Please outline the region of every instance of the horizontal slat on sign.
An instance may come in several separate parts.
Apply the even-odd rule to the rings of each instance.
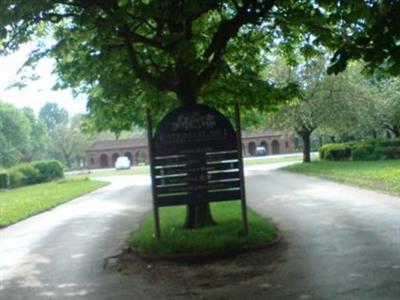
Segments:
[[[233,160],[238,159],[238,153],[236,152],[229,152],[225,153],[215,153],[208,155],[206,155],[206,160],[209,161],[216,161],[229,160]]]
[[[238,169],[239,165],[238,162],[222,162],[218,163],[209,164],[206,166],[211,168],[207,171],[218,171],[234,169]]]
[[[155,169],[155,174],[156,176],[171,175],[182,174],[187,173],[188,168],[186,166],[182,166],[180,167],[173,167],[169,168]]]
[[[238,181],[222,181],[210,183],[205,182],[204,184],[190,185],[186,185],[164,186],[160,186],[156,187],[156,193],[159,195],[173,193],[177,193],[186,192],[190,193],[197,192],[203,192],[213,190],[223,190],[233,188],[240,188],[240,181],[236,180]]]
[[[208,190],[219,190],[235,188],[240,188],[240,181],[238,180],[234,180],[236,181],[220,181],[209,183],[208,184]]]
[[[241,196],[240,189],[232,191],[214,192],[205,193],[204,195],[198,194],[193,195],[189,194],[175,195],[160,197],[156,197],[156,204],[161,207],[166,206],[186,204],[195,204],[212,202],[225,201],[236,200],[240,200]]]
[[[220,171],[234,169],[238,169],[238,162],[220,162],[220,163],[201,165],[178,166],[174,166],[166,168],[156,168],[155,171],[155,175],[158,176],[173,175],[177,174],[192,173],[210,172],[215,171]]]
[[[201,174],[200,174],[196,176],[194,175],[189,176],[188,174],[181,174],[183,175],[169,176],[158,176],[156,179],[156,186],[163,185],[179,184],[182,183],[195,184],[203,179],[199,177],[205,176]],[[238,171],[231,171],[227,172],[221,171],[222,172],[214,173],[208,173],[206,176],[207,180],[210,181],[220,180],[239,179],[240,175]]]
[[[187,174],[183,174],[182,176],[176,176],[164,177],[160,177],[160,176],[156,178],[156,186],[160,185],[177,184],[191,181],[188,178]]]
[[[192,159],[194,158],[184,157],[178,157],[180,158],[175,157],[173,158],[161,159],[157,159],[155,160],[155,164],[156,168],[158,166],[179,165],[182,165],[187,164],[196,163],[196,160]]]
[[[216,180],[233,179],[240,178],[240,173],[237,171],[232,171],[228,172],[223,172],[213,173],[209,173],[207,177],[208,177],[208,180]]]
[[[239,189],[236,190],[228,191],[213,192],[209,192],[207,196],[210,202],[211,201],[223,201],[240,199],[241,197],[241,190]]]

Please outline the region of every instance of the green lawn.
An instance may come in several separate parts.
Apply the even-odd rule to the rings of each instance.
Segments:
[[[3,227],[19,221],[23,219],[67,201],[94,190],[107,184],[106,182],[94,181],[86,179],[66,179],[57,181],[18,188],[6,191],[0,191],[0,227]]]
[[[308,164],[297,164],[282,168],[285,170],[295,172],[303,173],[329,179],[344,183],[387,192],[400,195],[400,160],[384,160],[380,161],[359,161],[355,162],[351,161],[336,162],[326,161],[318,161]]]
[[[160,208],[161,238],[159,242],[154,238],[154,229],[152,213],[149,214],[139,229],[128,241],[129,246],[147,254],[158,255],[170,255],[186,253],[201,254],[207,253],[220,254],[230,250],[255,246],[263,245],[275,239],[277,235],[276,229],[264,219],[249,209],[249,236],[243,235],[241,218],[240,201],[232,202],[215,203],[211,204],[212,213],[218,225],[195,230],[188,230],[181,228],[184,222],[186,209],[185,206],[177,206],[164,208]]]

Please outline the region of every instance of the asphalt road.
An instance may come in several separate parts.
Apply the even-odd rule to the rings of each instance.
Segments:
[[[247,170],[247,192],[249,205],[259,213],[273,219],[278,225],[284,238],[277,250],[282,253],[273,271],[237,284],[233,283],[204,291],[202,298],[225,299],[400,299],[400,198],[346,186],[315,178],[271,170],[282,164],[255,166]],[[112,184],[47,212],[0,230],[0,300],[29,299],[172,299],[179,298],[161,286],[151,284],[138,273],[129,275],[103,269],[104,258],[117,253],[130,233],[137,228],[143,215],[150,207],[150,191],[147,178],[142,176],[114,178]],[[175,289],[180,287],[177,281]]]

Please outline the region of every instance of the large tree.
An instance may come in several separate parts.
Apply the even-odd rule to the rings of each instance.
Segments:
[[[365,91],[364,86],[357,85],[352,78],[356,76],[359,81],[362,76],[359,72],[359,68],[350,68],[345,72],[338,75],[327,75],[326,71],[327,63],[323,56],[315,59],[303,62],[295,67],[291,67],[281,61],[277,61],[276,66],[271,71],[271,78],[275,78],[276,81],[284,81],[286,80],[297,81],[301,92],[295,101],[292,102],[275,113],[270,115],[267,123],[276,128],[292,130],[301,137],[303,144],[303,162],[310,162],[311,138],[311,134],[317,130],[329,135],[349,135],[358,129],[360,123],[360,119],[365,116],[367,111],[366,107],[370,104],[371,99]]]
[[[227,1],[205,0],[107,0],[51,0],[41,1],[7,0],[0,3],[0,45],[7,50],[16,50],[20,44],[33,38],[52,35],[56,43],[45,40],[33,54],[30,63],[45,55],[55,56],[60,87],[73,87],[76,91],[89,94],[89,107],[93,117],[108,120],[113,127],[126,128],[133,122],[143,122],[143,108],[150,107],[155,114],[161,114],[178,103],[189,105],[201,100],[223,106],[234,100],[239,100],[249,106],[264,108],[283,99],[282,93],[267,81],[261,80],[259,72],[266,63],[265,54],[272,48],[278,45],[288,56],[299,43],[305,55],[313,52],[313,48],[323,43],[330,47],[336,48],[354,37],[358,39],[369,32],[369,25],[381,16],[380,9],[386,1],[320,1],[316,0],[292,1],[233,0]],[[190,206],[188,210],[191,228],[212,223],[208,205]],[[341,48],[335,57],[335,70],[340,70],[350,57]],[[100,120],[99,126],[104,126]]]

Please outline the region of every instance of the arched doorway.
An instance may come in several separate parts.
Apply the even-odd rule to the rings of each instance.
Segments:
[[[146,159],[144,152],[143,152],[139,150],[138,152],[137,150],[135,157],[136,155],[136,160],[137,164],[144,163],[145,163],[145,157]]]
[[[112,156],[112,166],[114,166],[117,159],[118,159],[119,155],[118,153],[114,153]]]
[[[266,152],[266,154],[269,154],[269,151],[267,142],[263,140],[262,142],[261,140],[260,146],[265,148]]]
[[[279,141],[275,140],[274,140],[272,142],[272,154],[279,154],[280,152],[280,146]]]
[[[132,154],[129,152],[127,152],[123,155],[129,158],[128,159],[130,160],[131,165],[133,165]]]
[[[251,156],[254,156],[256,151],[256,144],[254,142],[250,142],[248,145],[248,151]]]
[[[101,154],[100,159],[100,164],[101,168],[108,168],[109,166],[108,156],[105,154]]]

